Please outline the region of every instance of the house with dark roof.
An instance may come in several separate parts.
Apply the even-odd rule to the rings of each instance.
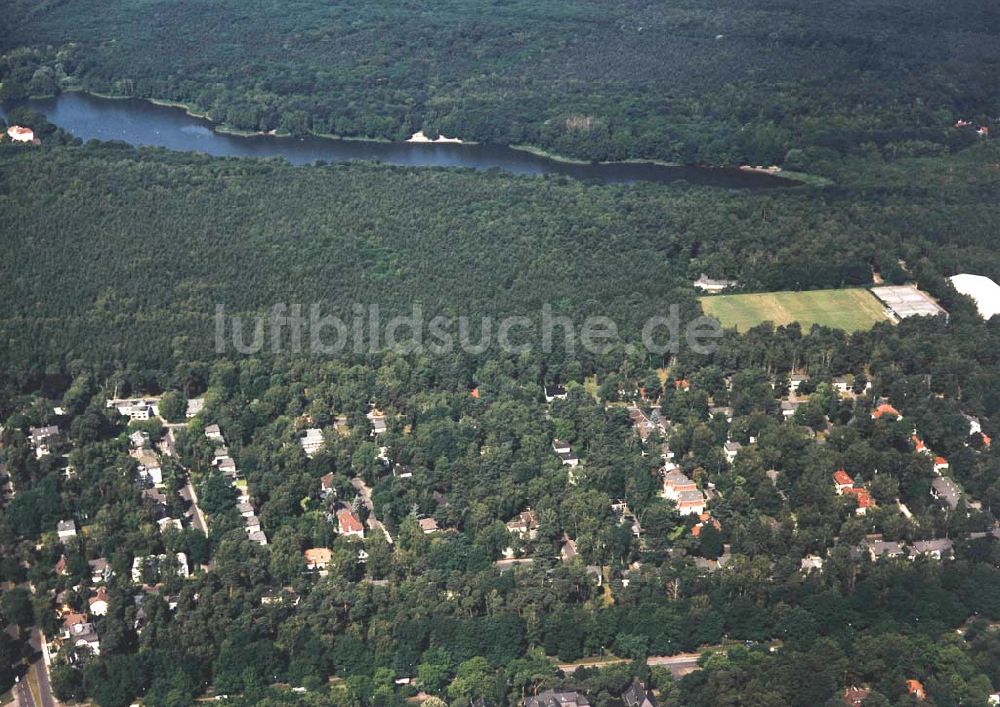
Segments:
[[[904,556],[904,548],[901,542],[877,540],[872,542],[868,546],[869,556],[873,562],[881,558],[894,558]]]
[[[642,683],[635,679],[626,691],[622,694],[621,699],[627,707],[658,707],[650,692],[646,690]]]
[[[957,484],[949,478],[944,476],[933,479],[931,486],[931,495],[947,504],[951,509],[955,509],[961,499],[962,493]]]
[[[564,386],[557,384],[545,386],[545,394],[546,402],[550,403],[557,399],[567,399],[567,392]]]
[[[590,704],[588,699],[580,693],[575,691],[557,691],[549,689],[524,700],[524,707],[589,707]]]
[[[911,544],[909,553],[911,559],[915,559],[919,556],[924,556],[931,557],[935,559],[949,559],[952,554],[953,544],[951,540],[947,539],[933,539],[924,541],[916,541]]]

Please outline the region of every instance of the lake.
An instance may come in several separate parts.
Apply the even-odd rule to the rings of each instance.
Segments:
[[[31,99],[18,103],[46,116],[48,120],[81,139],[118,140],[134,145],[154,146],[183,151],[196,151],[218,156],[241,157],[281,157],[298,166],[321,160],[331,162],[359,160],[414,167],[456,167],[480,170],[496,169],[519,175],[559,175],[607,184],[626,184],[645,181],[663,183],[679,181],[726,188],[756,189],[795,186],[798,182],[771,175],[730,168],[661,165],[649,163],[569,163],[500,145],[401,143],[336,139],[313,136],[302,138],[255,135],[246,137],[216,132],[210,121],[189,115],[181,108],[158,105],[139,99],[110,99],[72,91],[53,98]]]

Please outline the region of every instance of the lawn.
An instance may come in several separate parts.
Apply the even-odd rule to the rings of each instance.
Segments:
[[[870,329],[876,322],[889,320],[883,307],[866,288],[765,293],[735,295],[706,296],[699,299],[706,315],[717,318],[725,328],[735,328],[741,332],[767,321],[782,325],[799,322],[804,331],[808,331],[814,323],[851,332]]]

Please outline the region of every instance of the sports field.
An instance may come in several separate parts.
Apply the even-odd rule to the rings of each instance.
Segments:
[[[736,328],[740,333],[767,320],[779,326],[798,321],[804,331],[808,331],[814,323],[851,332],[871,328],[875,323],[891,319],[884,313],[884,306],[865,288],[847,289],[709,296],[701,297],[700,302],[705,313],[720,320],[725,328]]]

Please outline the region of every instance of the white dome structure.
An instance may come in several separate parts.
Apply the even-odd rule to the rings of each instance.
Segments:
[[[987,320],[994,315],[1000,314],[1000,286],[989,277],[972,274],[959,274],[949,278],[957,291],[972,298],[976,303],[980,315]]]

